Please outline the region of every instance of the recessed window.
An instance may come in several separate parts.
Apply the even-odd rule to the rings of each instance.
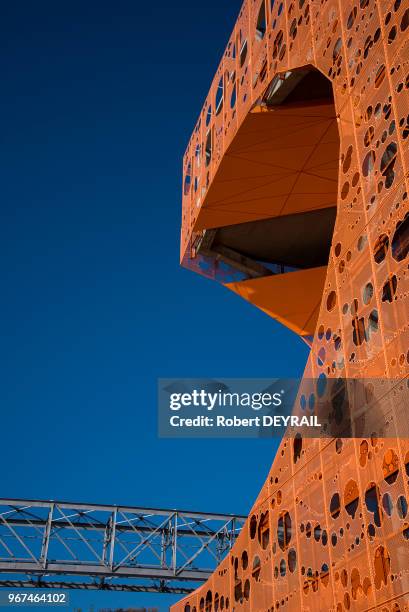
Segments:
[[[210,164],[212,156],[212,142],[211,131],[210,129],[207,135],[205,148],[206,168]]]
[[[247,40],[245,40],[242,45],[240,52],[240,67],[244,67],[243,66],[246,60],[247,54],[248,49]]]
[[[291,540],[292,532],[292,525],[291,518],[288,512],[285,512],[278,520],[277,534],[278,542],[280,547],[283,551],[287,549],[289,544]]]
[[[216,116],[219,115],[223,107],[224,86],[223,79],[223,75],[220,79],[217,89],[216,94],[215,108],[216,110]]]
[[[262,41],[261,40],[263,39],[266,32],[266,17],[265,4],[264,0],[263,0],[260,6],[259,12],[257,20],[256,31],[256,40]]]
[[[191,162],[189,162],[185,175],[184,188],[184,195],[186,196],[189,194],[191,185]]]

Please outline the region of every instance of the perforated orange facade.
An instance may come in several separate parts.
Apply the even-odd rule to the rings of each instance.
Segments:
[[[321,440],[283,440],[265,483],[232,552],[205,585],[171,609],[186,612],[207,610],[402,611],[409,609],[409,406],[405,404],[409,370],[409,206],[408,202],[409,130],[409,5],[407,0],[246,0],[243,5],[184,158],[183,213],[181,256],[184,265],[219,281],[295,331],[312,346],[304,377],[387,378],[397,382],[382,404],[389,437]],[[398,419],[408,435],[395,437]]]

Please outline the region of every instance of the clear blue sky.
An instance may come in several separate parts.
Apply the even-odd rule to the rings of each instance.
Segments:
[[[208,0],[205,5],[190,0],[142,2],[136,0],[48,2],[3,3],[0,16],[1,110],[1,139],[0,304],[1,496],[47,498],[247,513],[274,457],[274,443],[265,440],[223,441],[158,440],[156,434],[156,377],[256,376],[301,375],[308,348],[292,334],[221,286],[179,268],[181,157],[241,3]],[[163,610],[172,599],[165,596],[72,593],[74,605],[116,606],[159,605]]]

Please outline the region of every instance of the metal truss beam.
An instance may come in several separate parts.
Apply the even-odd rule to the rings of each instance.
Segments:
[[[161,583],[145,584],[147,585],[137,584],[109,583],[92,581],[88,582],[61,581],[49,580],[11,580],[0,580],[0,588],[33,589],[33,588],[62,590],[66,589],[87,590],[99,590],[119,592],[152,593],[183,594],[188,594],[192,592],[193,588],[188,586],[171,586]]]
[[[4,579],[0,581],[0,587],[101,589],[119,591],[187,593],[206,580],[234,543],[246,517],[242,516],[136,507],[35,500],[0,499],[0,573]],[[62,577],[60,581],[52,580],[56,575]]]

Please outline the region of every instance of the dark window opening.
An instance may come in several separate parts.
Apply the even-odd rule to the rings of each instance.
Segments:
[[[345,509],[348,515],[349,515],[353,518],[354,518],[359,504],[359,497],[358,497],[345,504]]]
[[[185,196],[189,194],[191,185],[192,173],[192,169],[191,162],[189,162],[185,175],[184,188],[184,194]]]
[[[256,555],[254,558],[253,562],[252,571],[252,577],[257,581],[259,580],[261,569],[261,563],[260,558]]]
[[[209,590],[207,593],[206,597],[205,608],[206,612],[211,612],[212,606],[212,592]]]
[[[262,1],[259,11],[256,27],[256,38],[257,40],[261,40],[263,39],[266,32],[266,18],[265,1],[263,0]]]
[[[289,209],[282,208],[274,211],[274,181],[271,186],[272,214],[271,218],[262,218],[206,230],[197,250],[205,256],[220,260],[244,274],[246,278],[255,278],[326,266],[328,262],[336,216],[337,188],[337,173],[339,154],[339,140],[334,139],[333,161],[334,165],[334,179],[328,182],[328,190],[322,203],[312,201],[310,206],[306,209],[302,194]],[[321,108],[327,109],[333,105],[332,85],[326,77],[312,67],[308,66],[302,69],[288,72],[273,80],[261,104],[267,108],[295,105],[298,109],[304,103],[319,113]],[[212,137],[209,131],[205,145],[206,165],[212,158]],[[243,65],[247,54],[247,43],[245,39],[240,50],[240,64]],[[291,133],[285,141],[285,147],[297,146],[297,141],[292,142]],[[260,9],[262,23],[265,16],[265,6],[264,1]],[[222,103],[223,95],[216,102],[216,108]],[[252,190],[254,184],[249,182],[248,193]],[[335,107],[332,119],[336,120]],[[218,88],[222,92],[223,84]],[[266,116],[261,112],[260,117]]]
[[[402,221],[397,224],[395,232],[392,239],[392,256],[395,260],[399,262],[406,258],[409,253],[409,213],[407,213]]]
[[[287,549],[291,540],[292,532],[292,523],[291,518],[288,512],[286,512],[278,519],[277,534],[278,542],[280,547],[283,551]]]
[[[205,151],[206,167],[210,164],[212,157],[212,140],[211,131],[210,129],[207,135],[205,147]]]
[[[241,580],[237,582],[237,583],[235,586],[234,593],[235,601],[238,602],[242,602],[243,597],[242,584]]]
[[[365,326],[365,322],[363,317],[359,318],[356,315],[352,321],[353,333],[353,341],[356,346],[360,346],[366,339]]]
[[[215,110],[216,116],[219,115],[223,107],[224,90],[223,75],[220,79],[217,89],[216,93],[215,106]]]
[[[383,286],[382,293],[382,301],[385,302],[392,302],[396,292],[397,288],[397,279],[396,275],[391,275],[388,279]]]
[[[313,101],[328,102],[333,100],[333,94],[331,82],[318,71],[308,66],[306,68],[285,73],[284,75],[279,75],[274,78],[265,96],[264,101],[268,107],[285,104],[302,103]]]
[[[340,497],[338,493],[336,493],[332,496],[330,504],[330,513],[333,519],[339,518],[341,506],[340,505]]]
[[[301,434],[297,433],[294,439],[293,446],[293,462],[296,463],[300,459],[301,455],[303,442]]]
[[[240,67],[243,67],[246,60],[247,54],[247,49],[248,45],[247,44],[247,40],[245,40],[242,45],[240,52]]]
[[[269,526],[269,514],[268,510],[264,513],[262,513],[260,519],[258,527],[258,538],[261,548],[264,550],[268,547],[270,531]]]
[[[377,527],[381,527],[381,510],[379,504],[379,491],[377,486],[373,483],[371,483],[365,494],[365,503],[368,511],[374,515],[374,522]]]
[[[254,514],[251,518],[249,528],[250,539],[254,539],[256,534],[257,528],[257,519],[255,515]]]

